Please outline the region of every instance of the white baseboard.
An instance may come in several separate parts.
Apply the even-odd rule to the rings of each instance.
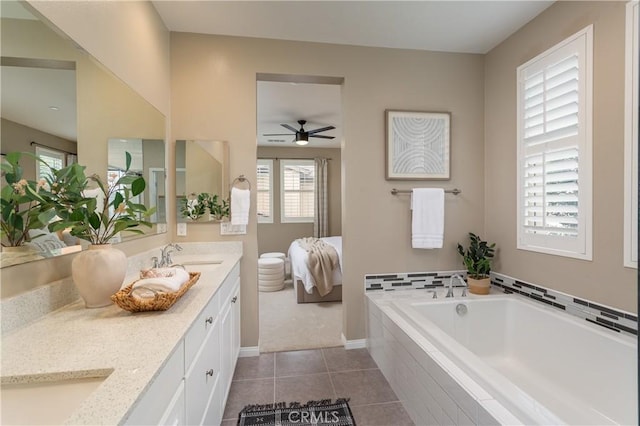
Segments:
[[[341,333],[341,339],[345,349],[347,350],[356,349],[366,348],[366,339],[348,340],[346,338],[343,333],[342,335]]]
[[[252,357],[259,356],[260,354],[259,347],[257,346],[253,346],[255,347],[241,347],[239,353],[239,357]]]

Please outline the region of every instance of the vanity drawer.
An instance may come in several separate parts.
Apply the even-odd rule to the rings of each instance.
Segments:
[[[186,405],[186,420],[188,425],[198,424],[202,424],[203,418],[208,407],[215,389],[220,377],[220,322],[216,319],[204,342],[191,367],[187,372],[185,379]],[[214,407],[218,407],[217,403]]]
[[[185,335],[185,362],[184,366],[186,371],[188,371],[207,334],[212,328],[216,321],[219,313],[219,293],[216,293],[211,299],[199,315]]]

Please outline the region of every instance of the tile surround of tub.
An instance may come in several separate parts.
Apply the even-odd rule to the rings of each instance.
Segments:
[[[491,286],[507,294],[518,294],[532,300],[560,310],[618,333],[637,336],[638,330],[638,319],[637,315],[622,311],[540,286],[525,282],[499,273],[491,272]],[[371,274],[365,275],[365,292],[371,292],[437,288],[445,286],[446,282],[453,274],[460,274],[466,281],[467,271],[456,271],[414,272],[397,273]]]
[[[68,277],[3,300],[0,303],[0,309],[2,313],[1,332],[4,334],[20,328],[52,312],[78,300],[80,296],[71,278]],[[242,242],[238,241],[205,243],[207,242],[179,243],[183,250],[178,253],[181,255],[210,255],[214,256],[219,253],[242,253]],[[127,257],[127,269],[125,283],[128,284],[138,276],[140,270],[151,266],[151,257],[160,255],[161,246],[132,256]]]
[[[457,270],[453,271],[423,272],[390,273],[384,274],[369,274],[365,275],[365,291],[388,291],[418,289],[426,289],[446,286],[446,280],[450,279],[452,275],[457,274],[466,279],[467,272],[463,270]]]
[[[498,273],[491,272],[491,282],[493,287],[499,289],[507,294],[517,294],[546,305],[566,312],[570,314],[618,333],[637,336],[638,328],[638,319],[637,315],[622,311],[550,289],[529,283]]]

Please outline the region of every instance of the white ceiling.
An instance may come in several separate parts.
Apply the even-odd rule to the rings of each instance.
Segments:
[[[198,33],[380,47],[485,54],[553,3],[553,1],[528,1],[524,0],[500,1],[253,1],[216,1],[156,0],[152,2],[170,31]],[[340,86],[333,85],[269,82],[259,81],[257,93],[257,139],[260,146],[292,146],[293,136],[263,137],[264,133],[289,133],[280,124],[286,123],[298,129],[297,119],[307,119],[306,130],[332,125],[337,129],[322,134],[337,136],[331,141],[314,138],[308,147],[340,147],[342,132]]]
[[[257,116],[258,146],[297,147],[293,142],[295,134],[280,125],[287,124],[297,129],[301,126],[296,122],[302,119],[307,121],[304,127],[306,131],[332,125],[337,129],[319,133],[320,135],[334,136],[334,139],[311,138],[308,147],[322,148],[340,148],[342,136],[341,125],[341,85],[325,84],[293,83],[265,81],[257,81]],[[291,136],[263,136],[272,133],[278,134],[287,133]]]
[[[1,105],[2,117],[11,121],[63,138],[73,141],[77,141],[76,96],[76,81],[75,70],[66,70],[43,68],[34,68],[11,66],[2,66],[0,70],[1,76]],[[50,107],[57,107],[56,111]]]
[[[523,0],[501,1],[262,1],[214,1],[156,0],[152,2],[170,31],[266,38],[380,47],[471,53],[486,53],[550,5],[552,1],[531,1]]]

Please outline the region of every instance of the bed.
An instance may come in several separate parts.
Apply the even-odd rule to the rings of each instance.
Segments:
[[[297,239],[290,244],[288,255],[291,267],[291,277],[294,285],[297,301],[297,303],[308,303],[342,301],[342,275],[341,271],[342,259],[342,236],[333,236],[319,239],[325,242],[336,250],[338,257],[338,266],[334,269],[332,277],[333,285],[331,292],[321,297],[307,264],[308,254],[300,245]]]

